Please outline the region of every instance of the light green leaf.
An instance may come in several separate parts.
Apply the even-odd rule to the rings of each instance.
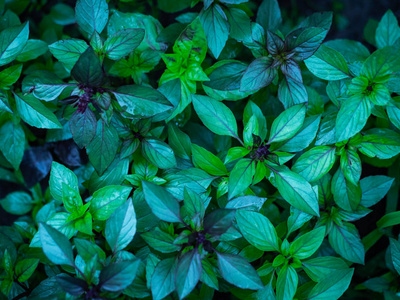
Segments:
[[[105,230],[105,237],[107,242],[110,246],[114,254],[115,253],[124,249],[132,240],[136,232],[136,216],[134,208],[131,200],[129,200],[115,210],[111,217],[107,220]]]
[[[304,122],[306,110],[304,103],[299,105],[296,105],[291,107],[283,112],[273,121],[271,129],[270,136],[268,143],[283,141],[293,137],[300,129]]]
[[[34,127],[40,128],[51,129],[60,129],[63,127],[53,112],[52,112],[37,99],[31,95],[25,96],[14,94],[15,98],[16,106],[18,112],[21,117],[25,122]]]
[[[25,23],[19,26],[15,26],[4,29],[0,34],[0,66],[7,64],[13,61],[21,52],[25,46],[28,40],[29,32],[29,23]]]
[[[4,89],[8,89],[8,87],[15,83],[20,77],[22,70],[22,64],[16,64],[14,65],[9,67],[5,69],[0,72],[0,87]]]
[[[192,144],[192,151],[193,164],[198,168],[202,169],[211,175],[222,176],[227,174],[227,170],[225,166],[221,160],[216,156],[212,153],[205,149],[197,145]]]
[[[94,32],[101,34],[106,25],[108,21],[109,14],[108,5],[106,0],[78,0],[75,9],[75,13],[76,21],[83,32],[90,38]]]
[[[322,146],[318,146],[313,148],[302,154],[292,167],[292,171],[297,173],[304,177],[307,181],[312,182],[317,180],[330,171],[334,164],[336,159],[335,152],[336,147]]]
[[[289,250],[290,255],[301,260],[309,257],[315,253],[319,249],[324,239],[326,230],[327,229],[323,226],[312,230],[302,235],[291,243]]]
[[[236,196],[245,191],[250,185],[252,183],[253,177],[255,174],[255,162],[250,159],[244,158],[237,162],[235,166],[231,172],[229,177],[228,188],[229,195],[228,198],[231,199]]]
[[[269,219],[260,213],[250,211],[242,210],[238,210],[236,214],[236,220],[239,228],[243,236],[250,244],[263,251],[274,251],[279,252],[280,248],[279,241],[276,231],[273,225],[269,220]]]
[[[293,299],[294,296],[296,292],[298,283],[298,276],[296,271],[292,266],[284,265],[279,272],[276,284],[276,288],[277,294],[276,293],[277,300],[280,300]]]
[[[48,49],[48,47],[47,43],[41,40],[35,39],[32,39],[28,40],[25,46],[16,59],[17,61],[24,62],[31,60],[33,60],[46,53]]]
[[[335,202],[338,206],[347,211],[354,211],[357,207],[361,200],[361,188],[359,183],[355,184],[346,179],[340,167],[333,177],[331,183],[331,187]]]
[[[132,190],[132,187],[118,186],[107,186],[96,191],[93,195],[90,202],[91,204],[89,210],[92,215],[94,220],[105,220],[109,219],[116,209],[120,207],[128,198]]]

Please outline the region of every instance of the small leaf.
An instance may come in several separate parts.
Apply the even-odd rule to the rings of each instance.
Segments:
[[[18,215],[22,215],[26,214],[31,211],[34,206],[34,202],[32,198],[28,193],[20,191],[9,193],[4,199],[0,200],[0,204],[3,209],[7,212],[11,214]]]
[[[9,161],[16,171],[18,169],[23,158],[25,147],[25,133],[21,125],[12,121],[6,121],[0,128],[0,136],[2,137],[2,141],[0,144],[0,149],[7,161]]]
[[[228,198],[231,199],[240,194],[244,192],[250,185],[252,183],[253,177],[255,174],[255,162],[250,159],[244,158],[237,162],[235,166],[231,172],[229,178],[228,186],[229,196]]]
[[[314,286],[309,295],[308,299],[316,300],[317,299],[323,300],[324,299],[330,299],[334,300],[339,299],[348,288],[350,284],[354,271],[354,269],[344,269],[340,270],[335,270],[330,273],[322,280]]]
[[[368,208],[369,207],[377,203],[387,194],[391,187],[395,179],[386,176],[380,175],[376,176],[371,176],[363,178],[360,182],[362,193],[360,205]]]
[[[80,56],[76,63],[72,69],[71,74],[74,79],[80,83],[88,86],[95,87],[100,86],[103,82],[104,76],[104,72],[100,61],[91,47],[88,47]],[[91,0],[94,1],[104,1],[102,0]],[[81,1],[87,1],[83,0]]]
[[[91,109],[87,108],[83,113],[76,111],[72,114],[71,118],[69,121],[69,126],[73,137],[76,144],[81,148],[85,147],[87,145],[92,141],[96,134],[97,122],[95,115]]]
[[[70,188],[74,190],[79,194],[78,183],[78,179],[74,172],[69,169],[63,165],[56,162],[52,162],[52,166],[51,168],[49,184],[50,188],[50,192],[54,199],[61,201],[63,200],[63,194],[64,184]]]
[[[104,45],[104,49],[105,55],[109,58],[113,60],[119,60],[131,53],[135,49],[139,46],[144,37],[144,30],[139,28],[134,29],[124,29],[115,33],[107,38]]]
[[[16,278],[19,282],[23,282],[29,279],[32,275],[37,267],[39,263],[39,259],[31,258],[33,259],[24,259],[18,262],[15,267],[15,274]]]
[[[290,255],[301,260],[309,257],[315,253],[319,248],[324,240],[326,228],[324,227],[319,227],[315,229],[302,235],[291,243],[289,250]]]
[[[89,47],[85,41],[76,39],[68,39],[64,40],[60,40],[50,45],[49,46],[49,50],[57,60],[58,60],[64,65],[67,70],[71,71],[71,70],[80,57],[87,49]]]

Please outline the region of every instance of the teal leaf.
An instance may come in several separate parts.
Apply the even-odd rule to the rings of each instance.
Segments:
[[[18,26],[9,27],[0,32],[0,66],[5,65],[13,61],[22,51],[26,44],[28,40],[29,34],[29,24],[28,22]]]
[[[12,165],[14,169],[18,170],[23,157],[25,148],[25,133],[21,125],[10,120],[4,123],[0,128],[0,136],[2,137],[2,141],[0,144],[0,150],[3,154],[7,161]]]
[[[361,179],[360,184],[362,193],[360,205],[368,208],[374,205],[380,201],[387,194],[391,187],[395,179],[386,176],[380,175],[375,176],[369,176]]]
[[[276,296],[277,300],[293,299],[294,296],[296,292],[298,283],[298,276],[296,271],[292,266],[288,265],[284,265],[279,272],[276,284],[276,288],[277,292]]]
[[[161,169],[165,169],[172,168],[176,166],[176,159],[173,151],[169,145],[162,141],[154,138],[147,138],[142,141],[142,151],[143,155],[148,161],[156,166]]]
[[[277,74],[276,70],[272,67],[273,63],[273,59],[269,57],[264,56],[256,59],[249,65],[244,73],[240,83],[240,92],[251,92],[256,91],[268,85],[273,81]]]
[[[321,300],[326,299],[330,299],[334,300],[339,299],[348,288],[350,284],[354,271],[354,269],[343,269],[339,270],[335,270],[330,273],[323,279],[314,286],[309,295],[308,299],[316,300],[317,299]]]
[[[57,60],[59,60],[65,67],[70,72],[79,58],[86,50],[89,47],[85,41],[76,39],[67,39],[65,40],[60,40],[55,42],[49,46],[49,50]]]
[[[108,21],[109,13],[108,5],[106,0],[78,0],[75,9],[75,17],[78,24],[81,30],[90,38],[94,32],[101,34],[106,25]]]
[[[200,255],[196,248],[186,253],[180,257],[177,267],[176,274],[176,288],[179,298],[179,299],[183,299],[190,294],[197,284],[200,279],[202,272],[202,267]]]
[[[319,227],[312,230],[302,235],[292,242],[289,249],[289,254],[293,257],[297,258],[301,260],[305,259],[313,255],[320,247],[323,241],[325,236],[326,228],[324,227]]]
[[[99,278],[99,284],[101,288],[107,291],[113,292],[117,292],[121,291],[125,289],[132,283],[135,278],[141,261],[138,259],[133,261],[123,261],[108,265],[101,272]]]
[[[174,256],[170,258],[167,258],[161,261],[157,264],[151,279],[151,289],[152,295],[154,300],[160,300],[164,298],[168,295],[175,290],[176,285],[175,284],[175,277],[177,266],[177,260]]]
[[[400,37],[400,28],[396,17],[390,9],[385,14],[381,19],[376,29],[375,36],[376,45],[380,48],[393,45]]]
[[[229,199],[231,199],[240,194],[244,192],[250,185],[252,183],[253,177],[255,174],[255,162],[251,159],[244,158],[237,162],[235,166],[232,170],[229,177],[228,185]]]
[[[104,44],[104,52],[107,57],[113,60],[119,60],[126,56],[135,50],[143,40],[145,33],[143,29],[125,29],[120,31],[119,31],[108,37]]]

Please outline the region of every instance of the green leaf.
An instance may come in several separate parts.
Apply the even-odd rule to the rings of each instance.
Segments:
[[[25,46],[16,59],[17,60],[21,62],[25,62],[31,60],[33,60],[46,53],[48,49],[48,47],[47,43],[41,40],[35,39],[31,39],[29,40],[28,40]]]
[[[176,274],[176,288],[179,298],[179,299],[183,299],[190,294],[197,284],[200,279],[202,272],[202,267],[200,255],[196,248],[186,253],[180,257],[177,267]]]
[[[393,46],[389,47],[385,47],[376,51],[367,58],[363,65],[361,69],[360,75],[364,76],[372,82],[385,82],[389,79],[389,75],[393,72],[396,72],[400,70],[400,59],[398,55],[398,48]]]
[[[18,170],[23,157],[25,148],[25,133],[21,125],[12,121],[6,121],[0,128],[0,136],[2,137],[2,141],[0,144],[0,149],[4,156],[7,160],[12,165],[14,169]]]
[[[336,270],[348,269],[348,265],[344,261],[344,260],[337,257],[326,256],[322,256],[307,260],[302,262],[302,266],[304,270],[311,279],[316,282],[319,282]]]
[[[114,159],[118,149],[119,145],[119,140],[118,133],[115,128],[111,125],[107,125],[100,119],[97,124],[96,133],[94,137],[90,143],[86,146],[87,152],[89,159],[93,166],[96,170],[99,175],[102,175]]]
[[[32,210],[34,203],[34,202],[31,196],[27,193],[19,191],[9,193],[4,199],[0,200],[0,204],[3,209],[7,212],[11,214],[18,215],[22,215],[26,214]]]
[[[343,141],[349,139],[362,130],[371,114],[372,106],[371,102],[362,94],[358,94],[350,97],[342,103],[340,110],[337,116],[336,123],[336,129],[335,136],[337,142]]]
[[[307,181],[312,182],[317,180],[330,171],[334,164],[336,159],[335,152],[336,147],[322,146],[318,146],[313,148],[302,154],[292,167],[292,171],[297,173],[304,177]]]
[[[293,299],[294,296],[296,292],[298,283],[298,276],[296,270],[291,266],[286,265],[279,271],[276,285],[277,295],[277,300],[280,300]]]
[[[24,282],[30,278],[36,269],[39,263],[39,259],[32,258],[30,259],[24,259],[18,262],[15,267],[15,273],[16,279],[20,282]]]
[[[61,273],[55,276],[54,276],[58,284],[64,291],[73,296],[79,296],[83,294],[88,288],[87,284],[83,279],[77,278],[72,277],[64,273]]]
[[[28,22],[19,26],[15,26],[4,29],[0,34],[0,66],[7,64],[13,61],[21,52],[25,46],[28,40],[29,34],[29,24]]]
[[[193,95],[192,99],[195,110],[197,114],[205,126],[210,130],[216,134],[221,135],[226,135],[231,136],[238,139],[237,130],[237,125],[236,120],[233,114],[229,108],[222,103],[209,97],[205,96],[197,95]]]
[[[304,103],[299,105],[296,105],[289,108],[283,112],[273,121],[271,129],[270,136],[268,143],[283,141],[293,137],[300,129],[304,122],[306,110]]]
[[[319,27],[306,27],[297,29],[289,33],[286,37],[285,42],[288,50],[294,53],[292,58],[297,61],[301,61],[306,59],[313,55],[317,51],[319,47],[322,43],[326,36],[328,29],[323,28]]]
[[[244,158],[237,162],[235,166],[231,172],[229,177],[228,188],[229,195],[228,198],[231,199],[240,194],[244,192],[250,185],[252,183],[253,177],[255,174],[255,162],[251,159]]]
[[[230,25],[230,37],[238,41],[242,42],[248,38],[251,34],[251,20],[247,14],[241,9],[233,7],[229,7],[228,9],[224,9]]]
[[[263,27],[265,31],[269,30],[271,31],[275,31],[279,26],[282,22],[281,12],[279,6],[279,4],[277,0],[264,0],[258,8],[257,15],[257,23],[259,23]]]
[[[119,60],[126,56],[135,50],[143,40],[145,33],[143,29],[126,29],[119,31],[108,37],[104,44],[104,49],[105,55],[109,58],[113,60]]]
[[[343,269],[341,270],[335,270],[330,273],[322,280],[315,285],[311,291],[307,299],[311,299],[314,300],[319,299],[321,300],[326,299],[330,299],[334,300],[339,299],[348,288],[350,284],[354,271],[354,269]]]
[[[8,89],[8,87],[14,84],[20,77],[22,70],[22,64],[16,64],[5,69],[0,72],[0,87],[4,89]]]
[[[98,256],[99,260],[102,261],[106,259],[106,256],[104,251],[97,245],[96,244],[86,240],[77,238],[74,238],[74,243],[78,253],[85,261],[89,261],[91,259],[95,256]]]
[[[364,264],[365,251],[357,230],[353,224],[347,223],[343,223],[342,227],[334,224],[329,235],[329,242],[333,249],[340,255],[344,258],[350,261],[355,263]]]
[[[131,261],[128,260],[119,262],[106,266],[101,272],[99,278],[99,284],[101,288],[107,291],[113,292],[117,292],[121,291],[125,289],[132,283],[135,278],[141,261],[139,259]]]
[[[132,190],[132,187],[118,186],[108,186],[98,190],[94,193],[90,202],[91,204],[89,210],[92,215],[94,220],[105,220],[109,219],[116,209],[120,207],[128,198]]]
[[[208,46],[215,58],[218,58],[222,51],[225,45],[229,35],[230,27],[227,17],[224,11],[220,5],[216,4],[202,11],[199,16],[207,38],[207,42]]]
[[[279,241],[276,231],[273,225],[268,218],[261,214],[256,212],[249,211],[243,210],[239,210],[236,214],[236,220],[239,228],[243,236],[250,244],[263,251],[274,251],[279,252],[280,248]]]
[[[240,92],[252,92],[262,88],[269,85],[273,81],[277,74],[275,68],[272,67],[273,63],[273,59],[270,57],[262,56],[255,60],[249,65],[244,73],[240,83]]]
[[[258,290],[264,287],[263,283],[257,273],[251,265],[243,258],[237,255],[216,252],[218,260],[218,267],[221,274],[224,279],[235,286],[244,289]]]
[[[319,209],[317,196],[312,187],[302,176],[289,170],[286,166],[273,166],[267,165],[275,174],[275,178],[276,186],[279,192],[282,196],[289,204],[302,211],[315,216],[319,216]]]
[[[76,21],[83,32],[90,38],[95,31],[100,35],[106,25],[108,21],[109,14],[108,5],[106,0],[78,0],[75,9],[75,13]]]
[[[72,115],[69,121],[69,126],[73,137],[75,142],[78,146],[78,147],[82,148],[88,145],[92,141],[96,134],[97,122],[95,115],[91,109],[87,108],[84,112],[75,111]]]
[[[380,175],[371,176],[361,179],[360,184],[362,192],[361,200],[360,205],[367,208],[372,206],[379,202],[387,194],[391,187],[395,179],[386,176]]]
[[[180,214],[180,207],[178,201],[169,193],[162,187],[150,182],[142,181],[142,185],[143,189],[144,197],[147,203],[150,207],[153,213],[159,218],[164,221],[169,222],[181,222],[182,220]]]
[[[152,295],[154,300],[160,300],[164,298],[168,295],[175,290],[175,277],[177,266],[177,260],[174,256],[170,258],[167,258],[159,262],[156,267],[153,275],[151,279],[151,289]]]
[[[211,175],[222,176],[227,174],[227,170],[225,166],[221,160],[216,156],[212,153],[205,149],[197,145],[192,144],[192,150],[193,164],[198,168],[202,169]]]
[[[366,47],[361,43],[357,41],[350,40],[344,39],[334,39],[336,40],[331,40],[324,43],[324,45],[325,45],[341,53],[348,63],[352,63],[358,61],[364,61],[370,54],[370,53],[367,47]]]
[[[356,151],[351,149],[347,149],[341,154],[340,165],[341,169],[346,179],[348,180],[355,185],[357,185],[359,180],[360,180],[361,174],[361,160]]]
[[[335,202],[338,206],[347,211],[352,211],[356,209],[361,200],[361,188],[359,183],[355,184],[351,182],[345,177],[341,168],[340,167],[332,178],[331,187]]]
[[[51,262],[58,265],[68,265],[74,267],[75,265],[74,260],[71,243],[69,242],[68,238],[57,230],[52,227],[48,225],[43,223],[39,223],[39,227],[40,239],[44,253]]]
[[[168,128],[168,142],[173,151],[177,157],[183,158],[189,160],[191,159],[191,141],[188,135],[179,129],[176,125],[169,123]]]
[[[71,74],[74,79],[80,83],[88,86],[95,87],[99,86],[103,83],[104,75],[101,63],[99,59],[96,55],[92,47],[88,47],[80,56],[71,71]],[[96,0],[99,1],[104,1],[102,0]],[[81,1],[87,1],[83,0]]]
[[[364,154],[370,157],[376,157],[380,159],[388,159],[393,157],[400,153],[400,135],[396,132],[389,129],[383,128],[373,128],[367,131],[366,131],[362,138],[359,150]]]
[[[52,6],[51,10],[50,15],[55,23],[62,26],[70,25],[75,23],[75,15],[74,11],[72,7],[66,4],[62,3],[58,3],[53,6]]]
[[[297,258],[301,260],[309,257],[315,253],[319,248],[324,240],[326,229],[325,227],[319,227],[312,230],[302,235],[291,243],[289,250],[289,254],[293,257]]]
[[[25,96],[14,94],[15,98],[16,107],[19,114],[24,121],[33,127],[49,129],[61,129],[62,126],[55,115],[45,106],[37,99],[31,95]]]
[[[181,249],[180,245],[173,244],[175,239],[174,236],[170,235],[170,234],[160,230],[159,228],[155,228],[154,230],[142,233],[141,236],[149,246],[158,251],[162,253],[170,253],[179,251]]]
[[[57,60],[59,60],[65,67],[70,72],[80,57],[87,49],[89,47],[85,41],[76,39],[67,39],[65,40],[60,40],[49,45],[49,50]]]
[[[123,110],[129,114],[136,117],[151,117],[155,115],[163,113],[173,108],[172,104],[168,101],[166,97],[158,91],[150,87],[134,85],[130,85],[121,87],[116,91],[112,91]]]
[[[40,70],[32,73],[25,77],[22,83],[22,89],[23,93],[31,93],[37,98],[41,100],[47,101],[51,101],[57,98],[63,91],[67,87],[73,84],[66,84],[54,74],[48,71]]]
[[[63,201],[63,197],[65,186],[67,186],[71,189],[76,191],[79,195],[78,183],[78,179],[74,172],[69,169],[61,164],[52,161],[52,165],[50,174],[49,185],[51,194],[56,200]],[[67,209],[69,210],[68,204]],[[80,204],[82,205],[82,201]]]
[[[294,80],[288,76],[284,76],[284,78],[279,86],[278,93],[279,100],[280,100],[286,109],[294,105],[308,102],[308,97],[307,90],[302,81]]]
[[[107,242],[114,253],[123,250],[132,240],[136,232],[136,216],[132,201],[129,200],[117,208],[114,212],[108,220],[107,219],[105,230],[105,237]]]
[[[324,45],[321,45],[314,55],[304,61],[307,67],[313,74],[319,78],[326,80],[338,80],[350,77],[349,69],[345,60],[341,53],[331,48]]]
[[[203,225],[205,233],[207,233],[214,236],[218,236],[223,234],[228,231],[228,230],[232,225],[232,223],[235,217],[235,210],[229,209],[217,209],[212,212],[205,217],[204,220]]]
[[[173,151],[168,144],[160,140],[153,138],[147,138],[142,141],[142,151],[143,155],[148,161],[156,166],[161,169],[175,168],[176,164],[176,159]]]
[[[388,10],[382,18],[378,25],[377,29],[376,27],[375,38],[376,44],[378,48],[382,48],[386,46],[390,46],[394,44],[400,37],[400,28],[396,17],[391,10]]]
[[[248,65],[238,61],[229,60],[225,60],[218,63],[212,66],[212,70],[210,74],[208,74],[210,81],[206,81],[202,84],[215,90],[224,91],[234,91],[239,90],[240,86],[240,81]]]
[[[392,260],[393,265],[398,274],[400,274],[400,243],[396,240],[392,238],[390,238],[390,245],[389,247],[390,253]]]

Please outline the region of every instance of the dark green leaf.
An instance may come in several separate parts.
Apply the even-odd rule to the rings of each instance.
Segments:
[[[114,292],[122,291],[128,287],[134,280],[140,264],[140,260],[138,259],[133,261],[124,261],[116,263],[109,265],[102,270],[100,274],[99,281],[101,288],[107,291]]]
[[[176,288],[179,298],[179,299],[183,299],[190,294],[197,284],[200,279],[202,272],[202,266],[199,252],[196,250],[192,250],[187,252],[180,258],[177,266],[176,275]]]
[[[244,73],[240,83],[240,92],[250,92],[255,91],[269,85],[274,79],[276,75],[276,70],[272,66],[273,62],[273,58],[263,56],[256,59],[249,65]]]

